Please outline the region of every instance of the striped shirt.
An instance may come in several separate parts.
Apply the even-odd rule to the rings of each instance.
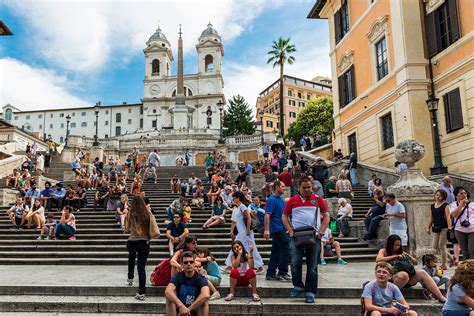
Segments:
[[[305,199],[299,195],[296,195],[289,199],[285,207],[284,214],[291,217],[291,222],[293,229],[297,229],[303,227],[312,226],[318,231],[320,230],[321,222],[321,213],[328,212],[327,206],[324,200],[321,196],[312,193],[309,198]]]

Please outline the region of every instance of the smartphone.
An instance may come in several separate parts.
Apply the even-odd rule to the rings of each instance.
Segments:
[[[408,308],[405,306],[396,301],[394,301],[392,305],[403,313],[407,313],[408,312]]]

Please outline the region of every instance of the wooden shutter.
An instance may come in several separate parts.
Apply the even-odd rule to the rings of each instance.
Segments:
[[[436,31],[435,18],[436,13],[432,12],[431,14],[427,15],[425,15],[425,30],[427,41],[428,58],[429,58],[435,55],[438,51]]]
[[[341,39],[341,10],[339,10],[335,13],[334,18],[335,37],[335,43],[337,44]]]
[[[351,89],[352,90],[351,93],[352,97],[349,101],[348,103],[355,99],[356,97],[355,80],[355,70],[354,65],[352,65],[349,70],[350,72],[349,77],[350,75]]]
[[[460,32],[459,21],[456,2],[458,1],[456,0],[448,0],[448,4],[447,2],[449,13],[450,19],[451,37],[452,35],[451,43],[459,39],[460,37]]]
[[[445,106],[446,126],[448,133],[459,129],[463,128],[463,123],[462,108],[459,88],[455,90],[450,92],[443,96]]]
[[[340,75],[342,76],[338,77],[339,101],[340,108],[342,108],[344,107],[346,103],[345,104],[344,91],[344,75]]]

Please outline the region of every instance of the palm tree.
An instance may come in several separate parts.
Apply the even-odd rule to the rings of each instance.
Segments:
[[[266,54],[272,56],[268,59],[267,64],[273,63],[273,69],[278,65],[280,68],[280,87],[279,110],[279,114],[280,135],[283,139],[284,131],[284,121],[283,98],[283,86],[284,66],[287,61],[289,65],[294,64],[295,58],[289,54],[296,52],[296,48],[294,44],[290,44],[290,38],[284,39],[280,37],[277,41],[273,41],[272,48],[273,49]]]

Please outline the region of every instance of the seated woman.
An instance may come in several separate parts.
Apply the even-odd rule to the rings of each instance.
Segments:
[[[218,187],[217,182],[213,181],[211,182],[211,186],[208,193],[207,194],[209,201],[210,205],[214,205],[217,196],[220,196],[221,191],[222,190]]]
[[[40,229],[41,229],[45,222],[46,221],[44,213],[44,208],[41,203],[40,199],[36,199],[33,204],[33,206],[27,214],[26,219],[28,223],[28,228],[31,228],[30,227],[33,222],[35,223],[37,227],[35,228]]]
[[[204,210],[204,202],[206,192],[205,191],[203,184],[199,181],[197,183],[197,187],[191,191],[193,192],[192,205],[197,207],[201,209],[202,210]]]
[[[12,173],[6,179],[6,188],[17,188],[18,181],[20,177],[20,174],[17,169],[14,169]]]
[[[385,195],[384,187],[382,185],[382,180],[380,178],[376,178],[374,182],[374,184],[373,188],[376,189],[380,190],[382,193],[382,195]]]
[[[345,237],[349,236],[350,232],[349,221],[351,221],[352,220],[353,210],[352,206],[349,204],[345,198],[340,198],[338,201],[338,206],[337,219],[340,223],[340,232],[338,237]]]
[[[397,235],[390,235],[387,240],[386,247],[379,250],[378,254],[376,258],[376,262],[384,261],[385,262],[391,263],[394,268],[393,278],[393,283],[400,288],[409,287],[413,286],[420,282],[423,282],[424,286],[428,289],[439,302],[444,303],[446,299],[440,291],[434,280],[430,277],[426,271],[422,269],[416,270],[413,265],[417,265],[418,261],[407,253],[403,251],[401,244],[401,238]]]
[[[221,196],[216,197],[216,204],[213,205],[211,216],[204,224],[202,227],[203,229],[207,229],[213,226],[220,225],[225,223],[225,217],[226,211],[228,207],[223,203],[223,200]]]
[[[66,194],[64,198],[64,205],[70,206],[74,208],[78,208],[77,204],[78,198],[77,194],[74,190],[72,186],[69,184],[67,184],[66,187]]]
[[[232,254],[231,258],[232,262],[232,269],[230,273],[230,289],[229,293],[225,299],[227,301],[232,301],[235,296],[235,290],[236,286],[241,286],[246,287],[250,284],[252,288],[252,299],[256,302],[260,301],[260,297],[257,293],[257,283],[256,274],[254,268],[254,262],[252,254],[253,250],[252,245],[249,250],[249,255],[246,251],[242,242],[237,240],[232,243],[231,250],[232,248]]]
[[[131,186],[131,194],[134,195],[138,194],[140,193],[142,188],[143,182],[139,174],[135,174],[134,180]]]
[[[79,212],[81,208],[87,208],[87,195],[86,191],[83,186],[78,186],[78,187],[75,192],[77,196],[76,205],[77,210],[75,211]]]
[[[352,192],[352,187],[351,183],[348,179],[346,174],[341,172],[339,175],[338,180],[336,183],[336,189],[339,198],[345,198],[350,200],[353,199]]]
[[[414,310],[409,310],[409,306],[398,287],[390,282],[389,281],[392,276],[392,266],[386,262],[377,262],[375,269],[375,274],[376,280],[368,283],[364,286],[362,296],[364,303],[363,305],[367,316],[398,315],[416,316],[417,314]]]
[[[186,224],[182,222],[182,214],[177,212],[173,213],[173,221],[168,224],[167,227],[166,235],[169,240],[168,244],[170,256],[173,256],[175,249],[180,247],[185,240],[185,238],[189,235],[189,231]]]
[[[193,253],[196,253],[197,245],[197,238],[194,236],[187,236],[182,244],[171,257],[170,261],[171,269],[171,277],[172,277],[178,272],[182,271],[181,260],[181,254],[184,252],[189,251]],[[196,258],[195,263],[196,261],[196,267],[201,267],[201,262],[203,262],[206,260]]]
[[[63,207],[62,212],[61,218],[59,222],[56,226],[55,233],[55,238],[53,239],[58,239],[62,237],[66,237],[70,240],[76,240],[75,234],[76,230],[75,216],[72,214],[73,210],[74,209],[70,206],[67,205]]]
[[[216,287],[220,286],[221,282],[221,275],[219,267],[214,258],[211,254],[208,248],[196,248],[197,257],[206,261],[201,263],[201,268],[199,269],[199,273],[208,280],[208,284],[212,293],[209,300],[215,300],[221,297]]]

